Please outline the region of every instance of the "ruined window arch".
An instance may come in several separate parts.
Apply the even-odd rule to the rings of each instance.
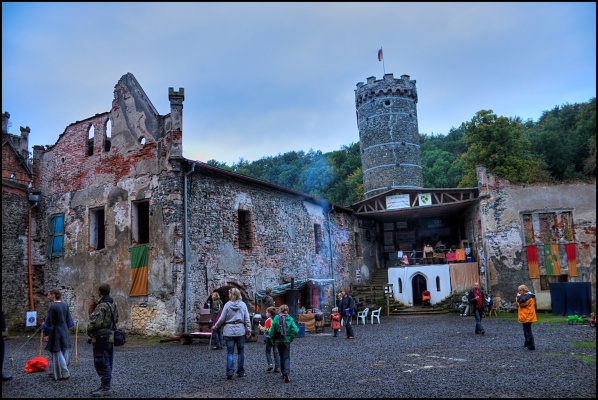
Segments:
[[[104,151],[106,152],[110,151],[111,145],[111,120],[109,117],[106,121],[105,126],[105,132],[104,147]]]
[[[88,129],[87,150],[87,156],[92,156],[94,151],[94,144],[95,130],[93,124],[90,124]]]
[[[146,138],[143,136],[139,138],[139,145],[140,143],[143,147],[146,143]]]

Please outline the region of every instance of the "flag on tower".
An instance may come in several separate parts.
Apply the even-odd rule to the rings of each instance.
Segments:
[[[382,46],[378,51],[378,60],[381,61],[383,60],[383,51]]]

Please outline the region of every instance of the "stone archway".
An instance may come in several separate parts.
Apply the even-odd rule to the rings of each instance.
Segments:
[[[422,305],[422,292],[427,289],[427,278],[422,274],[418,273],[413,276],[411,281],[412,287],[413,305]]]
[[[243,300],[247,306],[250,313],[253,308],[254,310],[254,300],[248,295],[244,289],[237,284],[233,282],[226,282],[225,284],[210,291],[204,303],[204,307],[207,306],[207,303],[211,296],[214,291],[219,293],[219,294],[224,306],[229,299],[228,296],[228,291],[233,288],[237,288],[240,292]]]

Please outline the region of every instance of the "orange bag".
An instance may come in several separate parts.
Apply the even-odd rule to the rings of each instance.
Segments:
[[[37,356],[27,362],[25,367],[24,370],[26,373],[41,372],[46,370],[49,364],[48,360],[44,357]]]

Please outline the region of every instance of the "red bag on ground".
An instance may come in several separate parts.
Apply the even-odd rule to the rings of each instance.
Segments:
[[[24,370],[26,373],[41,372],[46,370],[48,366],[49,362],[48,361],[45,357],[37,356],[39,357],[35,357],[27,362],[25,367]]]

